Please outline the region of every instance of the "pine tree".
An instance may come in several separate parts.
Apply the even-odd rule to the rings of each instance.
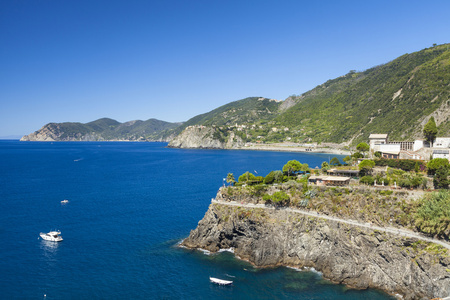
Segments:
[[[430,117],[429,121],[425,124],[423,131],[424,137],[425,135],[426,140],[432,144],[436,137],[437,133],[437,127],[435,122],[434,117]]]

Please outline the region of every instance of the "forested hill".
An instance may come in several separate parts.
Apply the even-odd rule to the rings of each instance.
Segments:
[[[222,126],[230,126],[238,124],[253,124],[266,123],[274,118],[278,115],[278,108],[282,102],[277,100],[260,97],[249,97],[244,99],[231,102],[204,114],[198,115],[185,122],[176,130],[178,133],[188,126],[196,125],[213,126],[211,125]]]
[[[168,135],[170,134],[170,130],[180,126],[181,123],[171,123],[154,119],[150,119],[146,121],[137,120],[121,123],[115,120],[107,118],[103,118],[92,122],[86,123],[69,122],[59,123],[50,123],[44,126],[39,130],[31,134],[22,137],[21,141],[102,141],[115,140],[138,141],[149,141],[166,140]]]
[[[403,140],[423,137],[422,132],[423,126],[430,116],[434,116],[441,136],[450,136],[450,125],[448,121],[450,110],[450,55],[449,44],[430,47],[414,53],[404,55],[392,61],[361,72],[351,71],[346,75],[330,80],[299,96],[292,96],[282,102],[261,98],[248,98],[230,103],[205,114],[194,117],[177,129],[177,133],[190,125],[217,126],[214,136],[225,143],[232,131],[248,142],[328,142],[350,144],[354,145],[361,141],[367,141],[369,133],[389,133],[390,139]]]
[[[370,133],[388,133],[392,139],[399,139],[422,138],[422,131],[423,125],[430,116],[434,116],[439,127],[440,135],[450,135],[450,128],[448,123],[450,91],[450,55],[449,44],[426,49],[410,54],[406,54],[388,63],[360,72],[352,71],[341,77],[326,82],[297,98],[295,105],[277,117],[275,121],[294,130],[301,130],[303,136],[311,138],[316,141],[326,141],[339,143],[352,140],[359,141],[366,141]]]

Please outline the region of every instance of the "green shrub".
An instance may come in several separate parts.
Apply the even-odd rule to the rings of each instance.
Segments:
[[[240,176],[239,176],[238,180],[240,184],[253,184],[257,182],[256,177],[255,175],[247,171],[248,172],[246,172]]]
[[[426,162],[409,159],[390,159],[382,158],[374,160],[377,167],[378,166],[388,166],[392,168],[401,169],[405,171],[410,171],[420,169],[424,169],[425,167],[425,163]]]
[[[274,171],[271,171],[269,174],[268,173],[264,179],[264,183],[267,184],[271,184],[273,183],[275,179],[274,175]]]
[[[448,239],[450,235],[450,192],[447,190],[440,190],[440,191],[425,195],[426,196],[419,200],[419,205],[417,211],[414,216],[416,227],[422,232],[432,235],[436,235]]]
[[[407,188],[411,188],[412,186],[411,180],[408,178],[403,178],[399,180],[398,184],[400,187]]]
[[[361,177],[359,182],[362,184],[371,185],[375,184],[374,183],[374,178],[371,176],[367,175],[362,177]]]
[[[267,203],[272,203],[277,206],[280,206],[288,204],[290,199],[289,195],[288,195],[283,191],[278,191],[271,195],[267,194],[263,195],[263,200]]]
[[[444,158],[437,158],[430,160],[427,164],[427,171],[429,175],[434,175],[439,168],[441,166],[448,170],[450,169],[450,165],[448,160]]]
[[[449,173],[447,168],[445,166],[441,165],[436,171],[433,180],[433,184],[436,190],[437,189],[448,189],[449,185],[448,174]]]

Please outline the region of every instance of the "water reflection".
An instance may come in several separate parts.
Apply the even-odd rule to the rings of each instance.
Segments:
[[[40,248],[45,258],[45,260],[50,261],[56,261],[56,256],[58,252],[59,242],[49,241],[41,239]]]

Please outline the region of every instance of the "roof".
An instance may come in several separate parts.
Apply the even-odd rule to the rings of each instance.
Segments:
[[[449,150],[433,150],[433,154],[449,154]]]
[[[318,176],[312,175],[314,176],[310,176],[309,179],[318,179],[326,181],[346,181],[351,179],[349,177],[333,176]]]
[[[380,151],[381,153],[386,154],[399,155],[399,151]]]
[[[334,173],[351,174],[359,174],[359,170],[355,170],[341,169],[331,169],[326,171],[329,173]]]
[[[387,139],[388,135],[389,134],[370,134],[369,139]]]

